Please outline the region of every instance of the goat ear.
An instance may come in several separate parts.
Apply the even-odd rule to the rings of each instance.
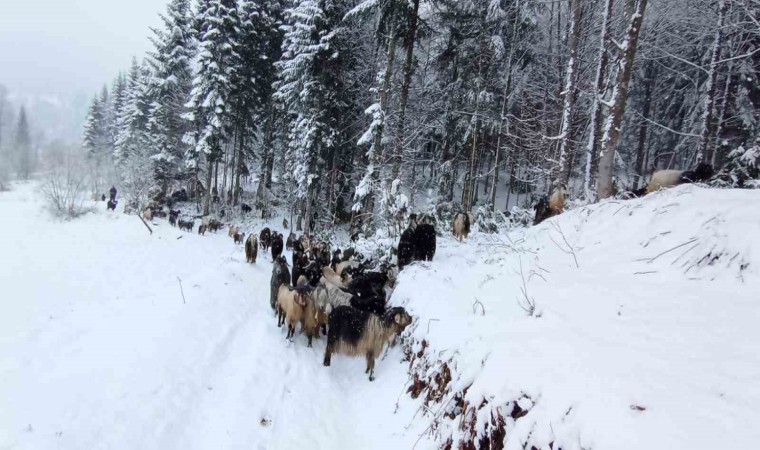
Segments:
[[[396,315],[395,313],[394,319],[395,323],[400,325],[401,321],[401,316],[398,312]]]

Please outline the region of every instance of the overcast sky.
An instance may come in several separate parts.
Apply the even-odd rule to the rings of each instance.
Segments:
[[[0,18],[0,84],[6,85],[11,91],[32,94],[70,95],[79,92],[94,92],[111,79],[121,70],[126,70],[129,66],[132,56],[142,57],[150,47],[149,38],[149,27],[161,24],[158,14],[164,12],[167,0],[4,0]]]

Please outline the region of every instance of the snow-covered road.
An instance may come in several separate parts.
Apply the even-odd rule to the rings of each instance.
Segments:
[[[288,345],[282,329],[278,329],[268,302],[271,256],[260,254],[256,265],[245,264],[242,246],[233,244],[224,231],[203,237],[173,229],[163,220],[156,220],[152,236],[135,216],[106,213],[101,202],[96,213],[65,224],[49,218],[31,184],[0,195],[0,449],[100,449],[371,448],[410,447],[418,433],[401,434],[415,410],[402,395],[400,410],[393,414],[407,377],[400,350],[394,348],[376,368],[377,380],[370,384],[363,372],[364,359],[335,358],[331,368],[321,366],[325,339],[316,340],[313,348],[307,348],[303,335]],[[178,278],[182,280],[184,303]]]

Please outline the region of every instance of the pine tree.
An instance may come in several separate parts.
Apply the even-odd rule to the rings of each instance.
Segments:
[[[30,131],[25,108],[22,106],[20,109],[16,128],[14,145],[16,157],[18,176],[22,179],[28,179],[33,169],[31,141]]]
[[[100,95],[94,97],[91,103],[85,123],[84,132],[83,145],[86,150],[89,158],[99,164],[107,152],[111,151],[109,144],[112,140],[113,132],[111,129],[109,122],[110,115],[109,110],[109,98],[107,89],[104,85]]]
[[[325,155],[335,150],[339,133],[338,118],[345,106],[341,98],[342,87],[343,51],[347,45],[342,39],[341,19],[346,11],[340,1],[323,1],[304,0],[285,12],[286,22],[282,57],[277,65],[281,71],[277,84],[278,89],[275,96],[289,114],[289,128],[286,161],[288,169],[287,179],[294,185],[296,197],[303,203],[303,213],[306,233],[311,232],[315,214],[315,204],[325,160]]]
[[[113,155],[118,165],[133,156],[143,156],[148,152],[147,145],[147,129],[149,108],[151,103],[149,88],[150,88],[150,74],[147,68],[133,59],[128,77],[124,95],[124,103],[116,119],[117,129]]]
[[[161,16],[165,29],[153,29],[152,42],[155,48],[148,61],[152,74],[150,90],[152,99],[148,115],[148,133],[147,137],[154,165],[154,176],[165,195],[170,181],[180,178],[183,158],[186,152],[186,146],[183,141],[184,135],[190,131],[189,123],[182,117],[187,113],[186,104],[190,96],[193,75],[191,65],[195,52],[191,13],[190,0],[173,0],[167,7],[167,13]]]
[[[213,167],[221,158],[223,150],[230,138],[230,119],[233,112],[231,101],[232,82],[237,69],[235,62],[239,59],[237,38],[239,31],[239,20],[236,0],[204,0],[200,2],[198,14],[199,40],[198,71],[194,80],[189,105],[192,113],[185,116],[194,121],[195,131],[188,141],[194,145],[188,153],[187,163],[190,169],[198,170],[201,156],[205,157],[206,167],[206,188],[210,189]],[[203,210],[204,214],[208,214],[210,207],[210,196],[206,195]]]

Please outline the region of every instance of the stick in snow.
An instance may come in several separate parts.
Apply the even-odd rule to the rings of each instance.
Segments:
[[[178,277],[177,277],[179,284],[181,292],[181,293],[183,300],[183,304],[186,304],[186,302],[182,286],[181,281],[182,280]]]
[[[152,230],[150,227],[139,213],[138,212],[137,216],[142,222],[148,230],[151,235],[152,235]]]

